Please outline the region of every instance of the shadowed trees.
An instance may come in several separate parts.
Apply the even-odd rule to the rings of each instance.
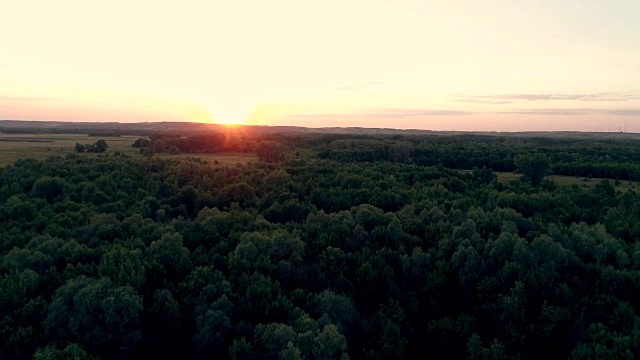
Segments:
[[[537,186],[550,171],[550,164],[546,155],[541,153],[535,153],[533,154],[519,154],[514,157],[514,162],[517,168],[517,172],[523,175],[524,178],[531,182],[533,186]]]
[[[266,141],[259,144],[256,148],[256,153],[261,161],[270,162],[278,162],[283,160],[283,156],[284,146],[278,142],[272,141]]]
[[[108,145],[106,141],[104,140],[99,140],[94,143],[95,144],[89,144],[83,145],[77,142],[75,146],[74,145],[74,150],[77,152],[100,153],[104,153],[108,149]]]
[[[513,163],[515,154],[525,154],[521,165],[536,161],[529,141],[492,143],[474,138],[423,139],[410,137],[340,138],[324,136],[303,140],[274,136],[260,140],[300,154],[301,161],[261,161],[245,164],[212,166],[199,159],[117,156],[50,158],[46,161],[20,160],[0,171],[0,359],[94,359],[158,358],[170,353],[182,358],[315,359],[415,358],[496,359],[632,358],[640,355],[640,255],[639,234],[640,196],[634,183],[607,181],[591,186],[553,184],[530,174],[527,180],[541,184],[535,187],[520,181],[507,182],[480,160],[485,153],[490,164]],[[557,145],[534,142],[554,167],[558,158],[571,168],[583,161],[615,158],[604,145],[576,155]],[[635,144],[617,145],[633,166]],[[453,165],[471,165],[478,167],[461,172]],[[165,145],[183,138],[164,137]],[[313,155],[325,150],[328,160]],[[426,161],[440,161],[434,166],[425,166]]]
[[[62,179],[58,177],[52,177],[46,176],[40,178],[34,182],[32,191],[33,195],[43,198],[50,203],[57,197],[63,194],[66,182]]]

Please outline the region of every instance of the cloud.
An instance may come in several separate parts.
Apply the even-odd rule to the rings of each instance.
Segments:
[[[158,102],[150,99],[126,97],[82,99],[73,98],[40,97],[18,96],[6,96],[0,95],[0,105],[6,106],[23,107],[55,107],[62,108],[83,106],[88,107],[100,107],[107,106],[130,107],[132,106],[149,108],[157,105]]]
[[[580,94],[559,93],[553,94],[510,94],[488,95],[465,95],[455,94],[449,96],[454,99],[448,100],[454,102],[476,103],[485,104],[506,104],[521,101],[569,101],[592,102],[623,102],[640,99],[640,96],[627,93],[601,92],[602,93]]]
[[[346,113],[305,114],[293,114],[286,116],[292,118],[323,118],[360,119],[385,119],[389,120],[396,119],[419,118],[432,117],[463,116],[473,115],[475,113],[466,111],[447,110],[425,109],[413,109],[391,108],[389,109],[372,109]]]
[[[33,97],[11,96],[0,96],[0,104],[11,104],[15,105],[24,104],[29,104],[47,102],[59,100],[54,98],[38,97]]]
[[[390,109],[373,109],[360,112],[350,115],[383,118],[396,118],[419,117],[463,116],[472,115],[475,113],[467,111],[449,110],[427,109],[412,109],[392,108]]]
[[[505,111],[499,112],[499,114],[522,115],[534,115],[557,116],[566,116],[585,115],[589,113],[593,112],[593,109],[552,109],[516,109]]]
[[[0,105],[13,106],[27,106],[31,107],[44,106],[50,107],[51,106],[61,107],[83,105],[98,105],[107,103],[106,99],[100,99],[84,100],[72,98],[41,97],[17,96],[4,96],[0,95]]]
[[[578,116],[594,114],[624,116],[640,116],[640,109],[598,109],[588,108],[574,109],[552,108],[547,108],[545,109],[515,109],[497,112],[497,114],[522,115],[556,116]]]
[[[447,100],[450,102],[474,103],[479,104],[487,104],[494,105],[507,104],[511,104],[515,101],[503,100],[496,99],[498,100],[486,99],[462,98],[460,99]]]
[[[615,109],[611,110],[603,110],[601,111],[609,115],[628,116],[640,116],[640,109]]]
[[[363,82],[361,83],[346,84],[344,85],[336,86],[332,88],[333,90],[348,91],[356,91],[365,90],[370,88],[383,86],[388,85],[390,84],[386,82]]]

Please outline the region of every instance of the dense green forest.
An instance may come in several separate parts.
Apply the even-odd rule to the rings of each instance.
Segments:
[[[161,357],[255,359],[394,359],[409,358],[492,359],[630,359],[640,355],[640,193],[619,183],[640,179],[640,150],[633,140],[591,140],[473,136],[270,135],[255,138],[244,151],[256,151],[262,161],[223,167],[195,159],[104,153],[92,159],[73,154],[44,161],[20,160],[0,172],[0,359],[117,359]],[[187,152],[202,150],[203,145],[155,136],[136,144],[163,149],[170,145]],[[607,178],[594,187],[566,186],[544,178],[549,174]],[[522,179],[506,183],[498,181],[494,170],[522,172]],[[213,134],[208,139],[213,152],[224,138]]]

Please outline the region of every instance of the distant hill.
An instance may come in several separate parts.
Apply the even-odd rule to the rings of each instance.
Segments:
[[[100,136],[124,136],[128,135],[147,136],[154,133],[172,132],[185,136],[206,131],[226,131],[226,125],[191,122],[152,122],[130,123],[108,122],[73,122],[51,121],[0,120],[0,133],[15,133],[34,134],[43,133],[66,134],[86,134]],[[594,139],[640,139],[640,133],[595,132],[574,132],[570,131],[546,132],[518,132],[438,131],[411,129],[406,130],[386,128],[340,127],[310,128],[297,126],[237,125],[245,135],[260,136],[274,134],[310,134],[315,133],[357,135],[435,135],[486,136],[527,137]]]

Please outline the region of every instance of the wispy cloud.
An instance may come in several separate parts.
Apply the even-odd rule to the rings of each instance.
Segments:
[[[586,108],[542,108],[538,109],[524,108],[519,108],[493,112],[478,112],[438,109],[381,108],[383,109],[370,109],[358,111],[339,113],[290,114],[285,117],[298,119],[307,118],[312,118],[319,119],[326,118],[355,119],[389,120],[400,119],[419,119],[449,117],[461,117],[477,115],[509,115],[542,116],[578,116],[599,114],[602,115],[625,116],[640,116],[640,109],[608,109]]]
[[[392,108],[386,109],[371,109],[345,113],[303,114],[293,114],[286,116],[292,118],[330,118],[353,119],[373,119],[377,120],[381,119],[385,120],[402,119],[416,119],[432,117],[466,116],[476,114],[472,112],[452,110],[426,109],[414,109]]]
[[[608,92],[600,92],[602,93],[580,94],[561,93],[549,94],[509,94],[487,95],[470,95],[454,94],[449,96],[453,98],[448,101],[455,102],[473,103],[497,105],[498,104],[507,104],[522,101],[568,101],[591,102],[623,102],[640,99],[636,94]]]
[[[4,96],[0,95],[0,104],[14,104],[12,105],[30,104],[47,102],[56,101],[60,99],[42,97],[37,97],[15,96]]]
[[[69,98],[47,97],[14,96],[8,96],[0,95],[0,105],[11,106],[29,106],[33,107],[44,106],[57,106],[59,107],[85,105],[96,105],[107,104],[110,102],[106,99],[90,99],[92,100],[85,99]]]
[[[504,104],[511,104],[515,102],[513,101],[497,99],[488,99],[466,98],[459,98],[461,99],[457,99],[447,100],[450,102],[472,103],[481,104],[499,105]]]
[[[547,108],[545,109],[515,109],[497,112],[498,114],[521,115],[555,116],[578,116],[596,114],[622,116],[640,116],[640,109],[598,109],[588,108],[574,109],[552,108]]]
[[[585,115],[594,111],[591,109],[555,109],[551,108],[549,109],[516,109],[504,111],[499,112],[499,114],[520,115],[532,115],[555,116],[566,116]]]
[[[333,90],[348,91],[356,91],[365,90],[377,87],[385,86],[390,84],[391,83],[383,82],[361,82],[363,83],[358,83],[346,84],[333,87],[332,88]]]
[[[424,117],[461,116],[473,115],[474,112],[453,110],[429,109],[414,109],[392,108],[387,109],[373,109],[351,114],[351,115],[384,118],[391,118]]]
[[[155,101],[145,98],[122,97],[100,98],[87,99],[71,98],[43,97],[15,96],[0,95],[0,106],[29,107],[49,107],[53,106],[57,107],[82,106],[116,106],[123,107],[132,106],[149,108],[157,105],[159,101]]]
[[[415,125],[423,121],[443,121],[443,118],[463,118],[477,113],[467,111],[428,109],[399,109],[370,109],[358,111],[339,113],[320,113],[298,114],[291,114],[282,116],[282,118],[289,122],[298,123],[316,122],[322,126],[342,124],[347,124],[350,126],[383,127],[395,126],[408,127],[415,127]]]
[[[612,110],[608,110],[602,111],[605,113],[610,115],[627,116],[640,116],[640,109],[616,109]]]

